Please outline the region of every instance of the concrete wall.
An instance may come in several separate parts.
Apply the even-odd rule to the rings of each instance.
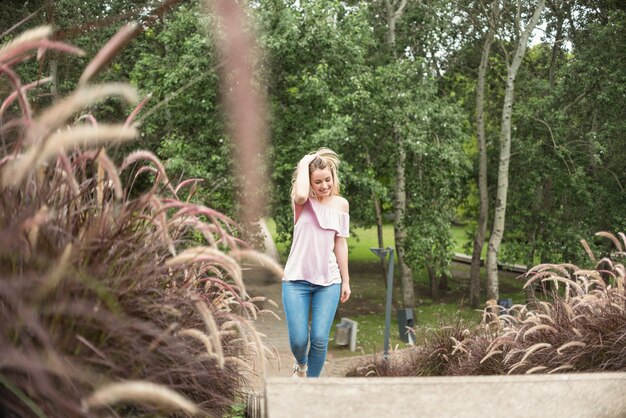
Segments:
[[[556,417],[607,418],[626,417],[626,373],[600,373],[596,374],[570,374],[514,376],[438,377],[410,378],[326,378],[314,379],[268,378],[266,382],[266,416],[270,418],[314,418],[341,417],[349,418],[418,417],[505,417],[509,418]]]

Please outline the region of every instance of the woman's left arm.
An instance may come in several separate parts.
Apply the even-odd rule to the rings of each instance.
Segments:
[[[335,235],[335,248],[334,250],[342,280],[340,302],[345,303],[350,297],[351,292],[350,285],[350,280],[348,268],[348,246],[346,237]],[[340,205],[339,209],[349,214],[349,204],[347,200],[341,197],[336,197],[339,201]]]
[[[342,281],[341,290],[341,295],[340,299],[341,303],[345,303],[349,298],[351,293],[349,280],[350,281],[348,269],[348,247],[346,238],[335,235],[335,248],[334,250],[338,265]]]

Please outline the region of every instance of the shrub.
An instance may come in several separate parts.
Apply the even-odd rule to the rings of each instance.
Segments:
[[[458,326],[441,328],[422,346],[395,353],[387,363],[380,355],[348,371],[348,376],[365,376],[478,375],[626,371],[626,271],[623,264],[616,262],[625,256],[626,235],[620,233],[621,242],[612,234],[601,232],[596,235],[609,238],[617,249],[612,255],[597,262],[595,269],[582,269],[570,264],[544,264],[536,266],[528,272],[525,287],[537,285],[541,292],[538,299],[531,304],[514,306],[507,312],[495,312],[493,307],[485,308],[482,325],[471,331]],[[595,263],[595,257],[583,240],[584,249]]]
[[[81,86],[61,101],[35,114],[26,95],[46,80],[24,85],[12,68],[38,51],[54,50],[80,54],[76,48],[50,40],[48,27],[29,31],[0,49],[0,72],[9,80],[13,91],[0,106],[2,145],[0,170],[0,348],[0,412],[22,416],[85,416],[112,415],[154,416],[155,411],[169,411],[173,414],[222,416],[247,387],[249,377],[263,370],[265,349],[247,319],[260,314],[241,281],[240,259],[246,257],[269,262],[232,235],[237,226],[227,217],[207,207],[180,200],[181,193],[193,194],[195,180],[172,184],[158,158],[146,151],[134,151],[118,166],[109,158],[103,144],[130,140],[138,134],[132,122],[143,101],[123,124],[103,125],[85,111],[97,101],[116,95],[131,103],[138,101],[132,88],[122,84],[88,85],[89,80],[109,55],[125,41],[121,30],[92,62],[81,79]],[[138,176],[151,176],[154,185],[148,191],[131,191]],[[200,235],[207,243],[199,247],[193,239]],[[15,108],[19,115],[6,116]]]

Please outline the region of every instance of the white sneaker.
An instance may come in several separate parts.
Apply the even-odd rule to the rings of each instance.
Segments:
[[[308,369],[308,364],[300,365],[296,362],[295,361],[293,368],[293,373],[292,378],[306,378],[306,376]]]

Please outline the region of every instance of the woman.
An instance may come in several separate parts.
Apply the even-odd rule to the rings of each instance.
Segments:
[[[347,238],[349,234],[349,202],[339,195],[339,180],[337,176],[338,158],[334,152],[326,148],[321,148],[316,153],[308,154],[301,159],[294,174],[291,193],[294,212],[294,229],[292,247],[285,267],[282,288],[282,298],[287,322],[290,345],[295,358],[294,377],[318,377],[324,367],[330,331],[339,300],[344,304],[350,297]],[[310,338],[309,333],[309,313],[311,315]]]

